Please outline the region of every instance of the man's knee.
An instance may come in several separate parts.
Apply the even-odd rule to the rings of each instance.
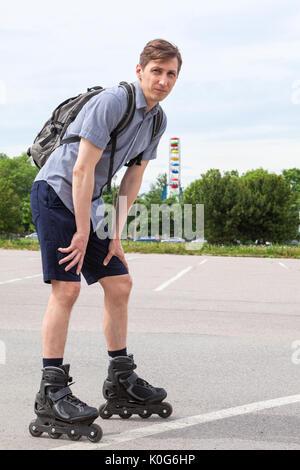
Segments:
[[[52,293],[59,302],[64,303],[69,305],[73,305],[77,299],[80,292],[80,282],[53,281],[52,282]]]
[[[115,296],[116,294],[121,297],[126,297],[130,294],[133,284],[132,277],[128,274],[124,275],[116,276],[108,276],[99,280],[106,294],[112,294]]]

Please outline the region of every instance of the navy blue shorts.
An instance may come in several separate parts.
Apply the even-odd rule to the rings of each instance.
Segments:
[[[63,203],[50,185],[45,181],[36,181],[33,185],[31,192],[31,207],[34,224],[38,235],[42,259],[44,282],[49,283],[53,280],[80,282],[81,278],[76,272],[77,264],[66,272],[65,268],[67,264],[59,265],[58,262],[68,254],[59,252],[57,248],[65,248],[69,246],[76,229],[75,216]],[[103,262],[108,253],[109,237],[102,239],[98,238],[97,234],[91,229],[83,265],[81,271],[86,280],[89,285],[95,283],[102,277],[128,274],[127,269],[118,257],[113,256],[107,266],[103,266]]]

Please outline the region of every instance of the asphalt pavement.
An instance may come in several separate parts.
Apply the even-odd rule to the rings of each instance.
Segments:
[[[134,284],[129,305],[128,351],[134,354],[138,375],[154,385],[164,387],[168,392],[167,401],[172,404],[174,411],[170,418],[164,419],[154,416],[143,420],[137,416],[124,421],[118,417],[95,421],[103,428],[104,438],[97,444],[90,443],[84,438],[74,443],[64,436],[55,441],[46,435],[34,439],[28,432],[28,425],[34,417],[33,402],[41,379],[41,324],[51,288],[42,282],[40,252],[0,250],[0,449],[168,449],[300,449],[300,261],[289,259],[271,259],[145,254],[126,254]],[[101,390],[107,372],[108,360],[101,324],[104,296],[100,285],[87,286],[83,279],[80,296],[73,310],[64,361],[71,364],[71,374],[76,383],[72,387],[73,393],[91,405],[97,407],[104,402]]]

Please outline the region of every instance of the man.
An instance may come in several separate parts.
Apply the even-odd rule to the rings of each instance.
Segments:
[[[72,420],[92,422],[97,416],[97,410],[86,405],[72,395],[67,385],[69,366],[63,366],[63,357],[71,310],[80,292],[80,273],[82,272],[88,284],[99,282],[104,290],[103,328],[109,355],[111,359],[107,378],[104,384],[103,393],[108,402],[100,411],[102,417],[108,417],[115,413],[127,418],[133,412],[146,417],[154,411],[164,417],[172,412],[170,408],[159,406],[146,408],[145,404],[162,402],[166,395],[165,389],[155,388],[140,378],[132,371],[135,367],[132,355],[127,356],[127,307],[132,284],[120,239],[127,215],[139,192],[144,172],[150,160],[156,158],[158,143],[166,128],[166,117],[164,113],[161,127],[156,137],[152,140],[153,117],[158,111],[158,103],[167,97],[175,85],[182,63],[181,56],[176,46],[162,39],[151,41],[145,46],[136,69],[137,80],[134,84],[136,96],[136,108],[132,121],[118,137],[113,170],[113,174],[130,160],[144,152],[140,164],[129,166],[120,185],[119,196],[127,196],[127,208],[117,202],[115,222],[111,235],[104,240],[97,237],[96,230],[103,217],[103,200],[99,195],[107,182],[110,160],[110,135],[124,115],[127,105],[127,96],[121,87],[110,88],[93,97],[82,109],[67,130],[64,138],[79,136],[81,141],[62,145],[55,150],[38,174],[33,186],[31,196],[32,212],[41,247],[44,277],[44,282],[51,283],[52,291],[43,321],[42,333],[43,349],[43,378],[35,409],[38,415],[61,419],[66,412],[65,421]],[[128,410],[128,399],[140,405]]]

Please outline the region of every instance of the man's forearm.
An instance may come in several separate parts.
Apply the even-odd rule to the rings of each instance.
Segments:
[[[116,216],[113,225],[112,238],[117,239],[121,239],[121,235],[130,209],[136,199],[140,189],[142,181],[142,179],[138,178],[123,178],[119,189],[117,205],[116,210]],[[122,203],[120,205],[120,197],[126,197],[126,199],[122,200]]]
[[[86,235],[88,238],[90,231],[90,221],[91,201],[93,192],[94,182],[94,175],[80,170],[74,170],[73,174],[72,191],[76,223],[77,231],[78,233]]]

